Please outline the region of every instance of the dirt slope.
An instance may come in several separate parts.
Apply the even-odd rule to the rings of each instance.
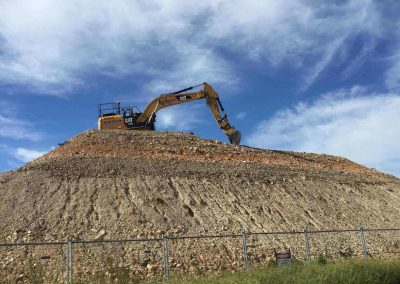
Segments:
[[[338,228],[357,228],[362,224],[367,227],[400,227],[400,181],[394,177],[369,169],[343,158],[326,155],[262,150],[241,146],[234,146],[211,140],[203,140],[194,135],[174,132],[97,131],[90,130],[73,138],[51,152],[15,171],[0,176],[0,216],[0,242],[20,241],[106,238],[110,239],[158,236],[162,234],[198,234],[226,232],[239,232],[242,228],[248,231],[294,230]]]
[[[400,226],[400,184],[398,179],[361,166],[343,158],[325,155],[262,150],[241,146],[233,146],[215,141],[200,139],[194,135],[168,132],[88,131],[74,138],[48,154],[5,176],[0,177],[1,215],[6,217],[1,222],[1,240],[6,241],[9,234],[18,230],[30,230],[33,239],[52,239],[51,234],[58,234],[53,238],[62,239],[67,237],[94,238],[98,230],[105,229],[108,238],[148,235],[158,235],[162,232],[171,233],[196,233],[230,231],[235,232],[243,228],[250,231],[302,229],[306,226],[317,229],[328,228],[351,228],[363,224],[369,227]]]

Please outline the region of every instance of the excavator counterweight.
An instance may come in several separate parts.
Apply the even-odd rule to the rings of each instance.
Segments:
[[[212,86],[205,82],[205,83],[178,91],[161,95],[149,103],[144,111],[142,112],[136,107],[121,107],[119,102],[108,104],[100,104],[98,107],[99,114],[98,123],[98,129],[143,129],[154,130],[155,126],[156,112],[163,108],[196,100],[205,99],[218,124],[219,127],[228,138],[231,144],[240,145],[241,133],[234,128],[229,122],[227,116],[224,112],[219,96],[212,87]],[[188,92],[200,86],[202,86],[202,90],[195,92]]]

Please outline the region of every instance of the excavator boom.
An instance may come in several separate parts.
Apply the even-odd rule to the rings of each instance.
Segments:
[[[209,83],[204,82],[204,83],[196,86],[183,89],[179,91],[161,95],[149,103],[143,113],[134,112],[132,108],[124,108],[117,113],[115,111],[110,114],[103,115],[99,107],[99,129],[109,128],[140,129],[149,129],[154,130],[154,124],[157,111],[163,108],[196,100],[205,99],[219,127],[229,139],[230,143],[238,145],[241,139],[241,133],[234,128],[229,122],[226,114],[224,114],[224,110],[220,101],[219,96]],[[188,92],[200,86],[202,86],[201,91]],[[118,102],[118,110],[120,108]]]
[[[232,144],[240,144],[241,134],[232,126],[230,124],[228,120],[227,115],[222,113],[224,110],[220,101],[219,96],[209,83],[204,82],[203,84],[188,88],[175,92],[162,95],[152,101],[149,104],[141,115],[138,120],[140,122],[150,121],[157,111],[163,108],[192,101],[199,100],[204,98],[220,128],[225,134]],[[199,86],[203,86],[202,90],[195,92],[187,92]]]

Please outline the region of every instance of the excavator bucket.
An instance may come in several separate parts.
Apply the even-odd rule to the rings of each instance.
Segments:
[[[241,133],[240,131],[236,131],[234,132],[228,136],[228,138],[231,144],[238,145],[240,144],[241,138]]]

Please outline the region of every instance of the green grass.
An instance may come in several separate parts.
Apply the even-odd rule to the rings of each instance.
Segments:
[[[263,268],[255,269],[245,272],[225,274],[220,276],[212,276],[201,278],[179,279],[173,279],[167,282],[169,284],[177,283],[178,284],[187,284],[218,283],[223,284],[246,283],[250,284],[263,283],[330,283],[334,284],[339,283],[358,283],[362,284],[377,283],[400,283],[400,260],[370,260],[367,262],[350,260],[344,261],[328,263],[323,265],[316,263],[308,265],[306,264],[293,264],[288,266],[280,267],[275,266]]]

